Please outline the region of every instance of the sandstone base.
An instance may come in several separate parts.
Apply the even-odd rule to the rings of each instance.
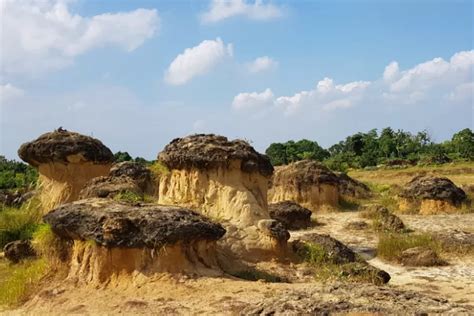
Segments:
[[[399,200],[399,211],[402,213],[412,213],[423,215],[449,214],[458,213],[458,208],[454,205],[447,201],[427,199],[419,201],[415,200],[405,199],[403,198]]]

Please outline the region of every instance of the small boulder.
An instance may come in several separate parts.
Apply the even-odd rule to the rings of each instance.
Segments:
[[[385,207],[381,205],[375,204],[367,205],[364,211],[360,214],[364,217],[370,218],[374,221],[374,225],[377,230],[380,230],[394,232],[402,232],[407,228],[403,222],[399,217],[392,213]]]
[[[311,216],[312,212],[308,209],[303,207],[295,202],[289,201],[283,201],[272,204],[269,204],[269,209],[270,217],[281,222],[287,229],[294,230],[306,228],[311,226]]]
[[[37,256],[29,240],[18,240],[6,244],[4,247],[4,254],[7,259],[13,263],[17,263],[27,258]]]
[[[364,230],[368,228],[369,226],[367,222],[363,221],[350,221],[345,227],[346,229],[353,230]]]
[[[290,238],[290,234],[289,233],[282,223],[276,220],[272,219],[263,219],[259,221],[258,220],[257,227],[263,234],[267,236],[275,239],[278,241],[285,242]]]
[[[328,235],[322,234],[314,233],[302,236],[301,241],[307,242],[318,245],[324,250],[327,255],[329,260],[333,263],[338,264],[347,263],[356,261],[356,256],[355,252],[341,242],[334,238]]]
[[[398,259],[401,264],[407,266],[434,266],[445,265],[446,262],[439,258],[436,252],[430,248],[424,247],[413,247],[403,251]]]

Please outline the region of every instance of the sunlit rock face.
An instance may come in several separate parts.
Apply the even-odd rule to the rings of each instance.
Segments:
[[[216,243],[226,232],[222,226],[193,211],[182,207],[147,204],[131,204],[108,199],[92,198],[61,205],[44,216],[44,221],[51,225],[52,231],[61,238],[72,242],[69,265],[69,277],[85,283],[104,283],[120,277],[129,277],[139,274],[146,276],[159,273],[196,273],[205,275],[222,273],[216,255]]]
[[[417,176],[407,183],[402,191],[399,195],[399,208],[400,212],[411,213],[418,213],[424,215],[451,213],[457,212],[462,203],[466,201],[467,197],[464,191],[458,187],[449,179],[430,176]]]
[[[108,174],[113,162],[113,155],[111,151],[97,139],[76,133],[60,129],[42,135],[35,140],[22,144],[17,153],[21,159],[38,169],[39,173],[40,198],[44,212],[60,204],[77,200],[79,193],[86,183],[93,178],[100,176],[104,176]]]
[[[158,161],[169,170],[160,176],[158,197],[159,203],[178,205],[191,208],[223,224],[228,232],[223,241],[233,252],[251,254],[255,256],[264,252],[280,251],[286,243],[258,227],[258,222],[262,220],[269,220],[267,199],[268,183],[274,170],[267,156],[259,153],[245,141],[239,140],[229,140],[225,137],[211,134],[200,134],[174,139],[158,156]]]
[[[339,178],[334,173],[324,166],[317,162],[312,160],[303,160],[283,166],[280,166],[276,168],[273,176],[268,199],[270,203],[275,203],[288,200],[295,202],[315,212],[338,206],[339,198]]]

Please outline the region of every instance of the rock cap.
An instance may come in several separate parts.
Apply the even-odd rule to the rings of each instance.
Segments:
[[[405,187],[400,194],[401,197],[409,199],[428,199],[448,201],[454,204],[458,204],[467,199],[465,192],[454,184],[450,179],[441,177],[425,176],[417,176],[407,183]]]
[[[214,241],[220,239],[227,231],[219,224],[212,222],[205,217],[189,209],[175,206],[168,206],[152,204],[143,204],[133,205],[108,199],[85,199],[60,206],[44,216],[44,221],[51,225],[53,232],[64,239],[83,240],[92,240],[100,245],[108,247],[117,247],[134,248],[139,247],[158,248],[167,244],[174,244],[180,242],[187,243],[195,241]]]
[[[59,129],[43,134],[33,141],[22,144],[18,151],[19,157],[26,162],[36,167],[44,163],[57,162],[61,163],[84,162],[88,161],[96,163],[109,163],[113,162],[114,158],[113,154],[109,148],[104,145],[101,141],[92,137],[68,131],[59,127]]]
[[[171,141],[158,156],[158,160],[165,164],[169,169],[187,169],[191,168],[208,169],[223,167],[227,167],[232,160],[241,160],[241,170],[244,172],[258,172],[265,176],[270,176],[273,172],[273,168],[268,157],[258,152],[244,140],[235,140],[229,141],[226,137],[212,134],[196,134],[182,138],[177,138]]]
[[[311,160],[302,160],[284,166],[280,166],[276,168],[273,178],[273,185],[291,184],[300,185],[328,184],[339,185],[339,177],[329,169],[317,161]]]

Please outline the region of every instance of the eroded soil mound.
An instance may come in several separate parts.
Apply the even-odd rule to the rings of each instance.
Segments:
[[[180,241],[184,243],[199,240],[207,240],[214,241],[219,239],[225,234],[225,230],[220,224],[214,223],[203,216],[188,209],[178,207],[147,204],[139,205],[132,205],[111,200],[87,199],[60,206],[44,216],[44,220],[51,225],[53,232],[64,239],[92,240],[101,245],[111,247],[146,247],[155,248],[167,244],[173,244]]]
[[[234,140],[230,141],[225,137],[212,134],[197,134],[181,138],[177,138],[170,142],[159,155],[158,159],[166,165],[170,169],[189,169],[193,168],[202,169],[226,168],[232,160],[237,160],[241,161],[241,170],[244,172],[259,172],[266,177],[273,173],[273,168],[268,157],[259,153],[251,146],[246,142],[242,140]]]
[[[348,197],[357,198],[367,198],[371,196],[371,191],[369,187],[365,184],[350,177],[345,173],[339,172],[335,174],[339,177],[339,190],[341,194]]]
[[[89,161],[99,163],[111,163],[114,158],[110,149],[97,139],[77,133],[64,130],[60,129],[42,135],[35,140],[22,144],[18,151],[19,157],[26,162],[34,166],[38,166],[43,163],[60,162],[66,164],[72,162],[78,163],[79,162]]]
[[[301,186],[304,185],[313,185],[326,184],[339,185],[339,177],[329,169],[317,161],[311,160],[303,160],[287,165],[277,167],[273,177],[272,186],[275,186],[288,184]]]
[[[145,165],[134,162],[127,161],[119,163],[113,165],[110,171],[110,176],[115,177],[121,177],[125,176],[130,178],[134,180],[142,191],[146,193],[152,193],[153,189],[153,177],[151,172]]]
[[[296,230],[306,228],[311,225],[311,216],[312,212],[308,209],[303,207],[295,202],[289,201],[276,202],[278,203],[269,204],[269,211],[270,217],[281,222],[288,229],[292,230]]]

